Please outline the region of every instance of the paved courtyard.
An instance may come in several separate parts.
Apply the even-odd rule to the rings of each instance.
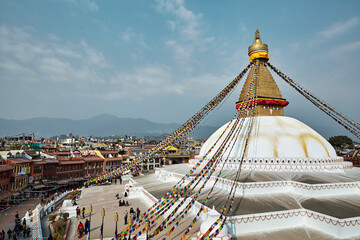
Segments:
[[[9,208],[1,212],[0,213],[0,231],[4,230],[6,233],[9,228],[14,229],[15,223],[14,223],[16,211],[17,213],[18,211],[19,217],[21,220],[25,215],[28,210],[28,209],[33,210],[36,206],[36,205],[40,203],[40,198],[31,198],[31,199],[21,202],[16,205],[13,205]],[[17,239],[24,239],[21,237]]]
[[[79,204],[80,208],[85,207],[86,211],[85,219],[80,219],[75,221],[75,230],[80,220],[84,223],[86,218],[90,217],[88,212],[90,203],[93,207],[93,211],[91,219],[91,239],[100,239],[101,213],[103,207],[106,212],[104,220],[104,239],[112,239],[115,235],[115,213],[119,213],[118,233],[125,229],[124,220],[124,214],[125,210],[129,211],[132,206],[135,211],[138,206],[142,213],[150,207],[149,203],[139,195],[135,194],[125,198],[123,195],[126,182],[121,185],[95,186],[84,189],[83,190]],[[321,239],[334,240],[337,238],[304,226],[302,227],[290,228],[274,231],[269,231],[240,235],[231,239],[238,239],[256,240],[269,239],[294,239],[298,240]],[[136,182],[133,187],[142,187],[157,198],[161,197],[176,183],[175,181],[165,182],[159,180],[157,175],[153,174],[150,174],[133,178]],[[262,196],[249,198],[249,202],[243,201],[240,208],[244,213],[253,212],[252,208],[258,208],[260,203],[264,204],[268,207],[259,212],[275,206],[273,202],[269,203],[263,202],[268,193]],[[180,239],[183,233],[194,218],[194,214],[189,213],[171,235],[168,239]],[[293,208],[292,204],[297,208],[302,208],[301,203],[292,203],[285,195],[277,199],[273,198],[274,202],[281,200],[280,205],[286,208]],[[210,199],[210,207],[214,206],[217,207],[217,203],[223,201],[224,195],[218,188],[214,193],[214,197]],[[187,240],[195,237],[200,228],[201,221],[198,221],[187,236]],[[130,207],[118,207],[118,199],[114,196],[119,193],[121,198],[126,200],[130,203]],[[171,224],[166,231],[162,232],[152,239],[164,239],[165,235],[175,224]],[[325,208],[330,208],[326,204],[332,203],[337,203],[338,199],[331,199],[326,199],[325,203],[318,203]],[[155,226],[151,226],[149,233],[154,231],[158,225],[164,219],[160,218]],[[79,239],[75,231],[73,231],[72,239]],[[346,240],[354,240],[359,238],[354,237]],[[87,239],[85,236],[80,239]],[[137,238],[141,240],[146,238]],[[310,206],[314,205],[309,202]],[[343,211],[345,214],[349,214]]]
[[[91,232],[90,239],[100,239],[100,229],[102,220],[101,213],[103,207],[105,209],[104,226],[104,239],[112,239],[115,235],[115,213],[119,213],[118,232],[119,233],[126,228],[124,221],[124,214],[125,210],[129,211],[131,207],[135,210],[138,206],[142,213],[147,210],[150,206],[145,200],[137,196],[130,196],[126,198],[123,195],[126,182],[121,185],[94,186],[84,189],[78,204],[80,208],[85,207],[86,209],[85,219],[78,219],[75,223],[75,229],[76,230],[80,220],[84,224],[86,219],[90,219],[89,209],[89,205],[92,204],[93,210],[91,217]],[[193,214],[188,214],[188,215],[174,232],[169,239],[180,239],[183,231],[191,222],[194,216]],[[118,207],[118,199],[114,196],[119,192],[120,198],[129,201],[130,206],[126,207]],[[194,237],[200,226],[200,222],[194,225],[194,227],[188,236],[193,236]],[[78,238],[77,233],[73,230],[73,239],[87,239],[86,236]],[[151,239],[163,239],[166,233],[160,233],[158,236]],[[155,230],[156,226],[152,226],[149,231]],[[172,225],[167,228],[171,229]],[[162,218],[157,222],[161,222]]]

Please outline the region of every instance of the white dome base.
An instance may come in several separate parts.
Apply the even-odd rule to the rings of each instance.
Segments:
[[[302,171],[306,172],[321,171],[342,171],[353,167],[352,163],[348,162],[344,162],[342,157],[338,157],[334,149],[328,141],[315,131],[301,122],[291,117],[277,116],[257,116],[255,120],[252,131],[249,138],[246,151],[244,151],[244,144],[247,134],[245,130],[250,124],[249,117],[244,120],[240,134],[227,143],[228,147],[224,151],[222,158],[227,160],[224,166],[225,169],[238,169],[242,160],[242,169],[246,170],[267,171]],[[212,157],[221,144],[225,139],[227,135],[231,134],[230,129],[236,121],[231,121],[229,128],[227,123],[217,130],[204,144],[200,151],[200,153],[194,160],[190,160],[188,164],[195,164],[213,147],[211,151],[204,160],[204,164]],[[225,160],[216,167],[222,168]],[[221,135],[225,130],[225,134]]]

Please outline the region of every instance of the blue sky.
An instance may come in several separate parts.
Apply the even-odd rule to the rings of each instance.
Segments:
[[[255,30],[259,28],[262,40],[269,45],[270,62],[298,82],[344,114],[360,122],[360,90],[358,61],[360,50],[360,1],[192,1],[172,0],[146,1],[41,0],[24,1],[4,0],[0,2],[0,84],[1,118],[14,119],[23,119],[35,117],[55,117],[82,119],[105,113],[121,117],[141,117],[154,121],[167,123],[171,122],[182,123],[194,114],[235,77],[248,63],[247,48],[252,42]],[[273,74],[284,96],[291,103],[285,110],[285,115],[297,118],[314,128],[326,137],[347,133],[343,129]],[[235,103],[240,93],[242,83],[224,105],[206,123],[212,125],[221,125],[231,118],[235,110]]]

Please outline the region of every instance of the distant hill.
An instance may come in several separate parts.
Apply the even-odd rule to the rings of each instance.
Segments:
[[[34,118],[22,120],[12,120],[0,118],[0,137],[9,136],[14,136],[23,133],[29,134],[34,132],[36,137],[44,137],[48,138],[54,136],[71,133],[74,135],[89,136],[95,136],[102,137],[114,135],[123,136],[127,135],[136,136],[156,136],[171,133],[181,125],[174,123],[167,124],[154,122],[141,118],[119,118],[112,115],[102,114],[89,119],[79,120],[74,120],[63,118]],[[208,138],[218,127],[202,126],[193,136],[197,138]]]

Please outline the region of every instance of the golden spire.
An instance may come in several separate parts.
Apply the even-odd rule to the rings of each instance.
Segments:
[[[255,33],[254,39],[252,45],[250,45],[248,49],[248,53],[250,61],[251,62],[255,59],[264,59],[268,60],[269,59],[268,52],[268,45],[264,43],[262,43],[262,39],[261,41],[259,30],[257,29]]]
[[[256,30],[254,38],[252,45],[248,48],[249,57],[251,62],[256,59],[259,59],[260,63],[258,71],[257,94],[257,103],[256,116],[283,116],[283,108],[287,106],[288,102],[283,98],[281,93],[277,85],[264,63],[269,59],[268,54],[268,45],[263,43],[260,37],[259,31]],[[247,92],[249,91],[253,75],[254,75],[254,64],[250,70],[240,95],[239,100],[236,104],[236,110],[242,105],[243,101],[248,101],[245,97]]]

